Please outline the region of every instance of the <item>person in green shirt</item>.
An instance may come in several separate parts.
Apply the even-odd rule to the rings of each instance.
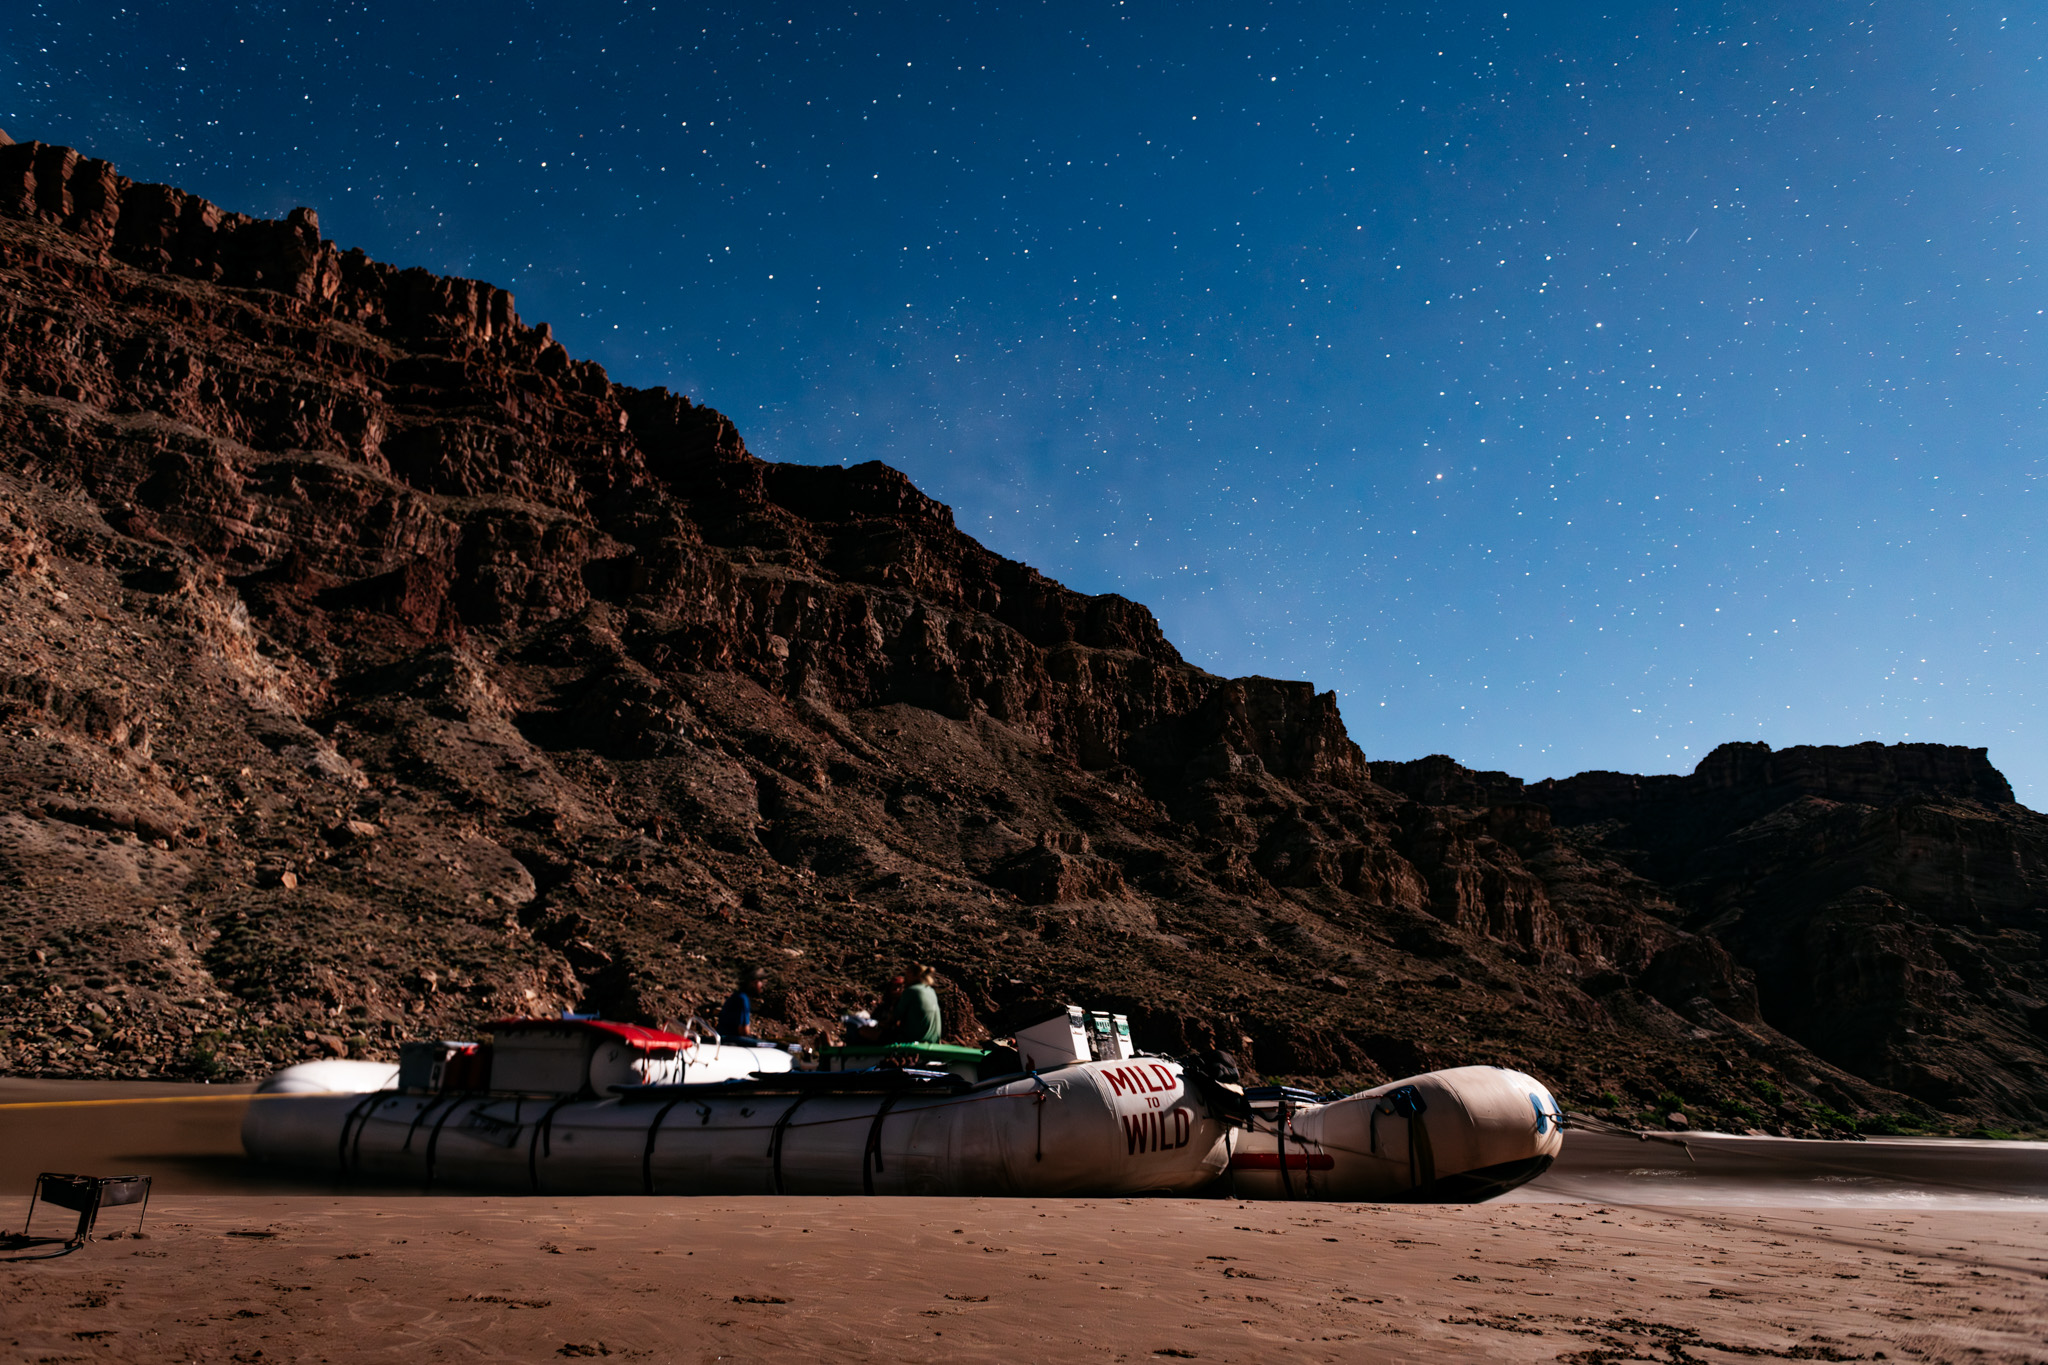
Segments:
[[[906,972],[905,986],[895,1005],[889,1032],[889,1041],[907,1043],[935,1043],[941,1040],[943,1029],[941,1011],[935,987],[936,973],[932,967],[919,965]]]

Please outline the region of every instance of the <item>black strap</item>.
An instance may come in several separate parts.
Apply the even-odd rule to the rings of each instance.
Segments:
[[[433,1180],[439,1139],[443,1126],[454,1114],[462,1101],[469,1097],[457,1094],[434,1125],[431,1131],[425,1158],[425,1183],[430,1188]]]
[[[671,1110],[683,1101],[683,1096],[678,1096],[662,1106],[655,1115],[648,1128],[643,1154],[643,1192],[651,1196],[656,1192],[652,1170],[652,1161],[658,1132],[661,1124]]]
[[[880,1141],[884,1120],[900,1096],[890,1095],[883,1099],[872,1121],[863,1152],[862,1164],[863,1194],[870,1196],[875,1195],[874,1174],[883,1169]]]
[[[1304,1198],[1310,1200],[1315,1198],[1313,1190],[1313,1171],[1314,1167],[1313,1154],[1310,1149],[1310,1140],[1296,1136],[1295,1141],[1301,1148],[1304,1159]]]
[[[1285,1198],[1291,1201],[1295,1198],[1288,1166],[1288,1152],[1287,1147],[1288,1129],[1291,1119],[1291,1111],[1284,1098],[1277,1107],[1275,1127],[1278,1140],[1279,1162]]]
[[[448,1094],[437,1094],[418,1110],[410,1126],[405,1140],[401,1147],[401,1152],[409,1152],[414,1136],[428,1114],[444,1102],[456,1097]]]
[[[783,1186],[781,1160],[784,1135],[792,1117],[808,1096],[798,1096],[777,1120],[772,1133],[768,1153],[772,1163],[773,1192],[778,1195],[785,1193]]]
[[[1436,1178],[1433,1151],[1426,1125],[1422,1117],[1428,1106],[1418,1087],[1404,1084],[1384,1097],[1392,1112],[1407,1119],[1411,1190],[1416,1194],[1426,1193],[1434,1184]]]
[[[359,1149],[362,1127],[366,1125],[368,1114],[384,1096],[386,1092],[378,1091],[364,1096],[352,1109],[344,1122],[338,1144],[337,1157],[342,1175],[350,1175],[351,1155],[355,1157],[359,1166]],[[353,1126],[355,1147],[353,1153],[351,1149],[351,1130]]]
[[[539,1189],[538,1157],[544,1153],[551,1156],[551,1127],[554,1116],[560,1109],[577,1101],[576,1095],[558,1099],[552,1103],[535,1126],[535,1133],[529,1144],[529,1171],[531,1186],[536,1193]]]
[[[1433,1147],[1425,1123],[1419,1110],[1409,1117],[1410,1143],[1412,1166],[1417,1182],[1416,1187],[1417,1193],[1428,1193],[1436,1181]]]
[[[1036,1141],[1034,1161],[1043,1162],[1043,1127],[1044,1107],[1052,1093],[1050,1088],[1034,1067],[1029,1074],[1034,1084],[1034,1107],[1036,1115]]]

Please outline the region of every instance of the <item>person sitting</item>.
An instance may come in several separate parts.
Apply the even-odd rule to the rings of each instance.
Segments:
[[[884,985],[880,994],[858,996],[854,1008],[840,1018],[847,1046],[869,1046],[887,1043],[893,1038],[895,1004],[904,989],[904,977],[898,973]]]
[[[737,989],[726,999],[719,1013],[718,1028],[721,1043],[734,1046],[765,1047],[774,1045],[754,1035],[752,1022],[756,1003],[764,996],[767,982],[765,970],[757,967],[741,972]]]
[[[864,1005],[858,1005],[841,1016],[840,1021],[844,1045],[851,1046],[879,1042],[881,1025]]]
[[[906,975],[904,989],[896,1001],[892,1015],[889,1041],[900,1043],[937,1043],[943,1032],[941,1011],[935,987],[937,974],[932,967],[920,965],[912,968]]]
[[[893,1040],[897,1006],[905,989],[906,979],[902,972],[897,972],[884,982],[873,1006],[874,1024],[869,1036],[861,1040],[868,1043],[885,1043]]]

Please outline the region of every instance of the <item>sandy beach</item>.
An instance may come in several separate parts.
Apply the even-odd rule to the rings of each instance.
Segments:
[[[2041,1150],[2007,1144],[1804,1144],[1792,1157],[1709,1137],[1678,1146],[1574,1133],[1560,1170],[1510,1201],[1472,1207],[1247,1204],[1235,1200],[597,1199],[338,1191],[247,1168],[232,1143],[243,1102],[225,1094],[6,1082],[0,1107],[0,1176],[17,1230],[35,1169],[144,1170],[160,1178],[141,1240],[126,1209],[106,1215],[100,1240],[59,1258],[43,1243],[0,1253],[0,1346],[16,1361],[537,1360],[1269,1360],[2048,1360],[2048,1202],[2040,1199]],[[53,1212],[35,1231],[58,1234],[67,1215]]]

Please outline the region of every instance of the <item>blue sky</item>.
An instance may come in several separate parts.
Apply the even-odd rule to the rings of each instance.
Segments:
[[[1147,602],[1191,660],[1219,672],[1303,677],[1334,689],[1368,757],[1439,753],[1535,779],[1593,768],[1685,772],[1714,744],[1925,740],[1986,746],[2029,805],[2048,804],[2048,738],[2036,548],[2048,371],[2035,234],[2048,198],[2048,107],[2039,10],[1962,5],[1412,7],[1305,4],[656,5],[19,5],[0,21],[0,127],[81,148],[251,213],[318,207],[326,234],[384,259],[492,280],[622,382],[669,385],[728,412],[766,458],[897,464],[989,545],[1082,588]]]

